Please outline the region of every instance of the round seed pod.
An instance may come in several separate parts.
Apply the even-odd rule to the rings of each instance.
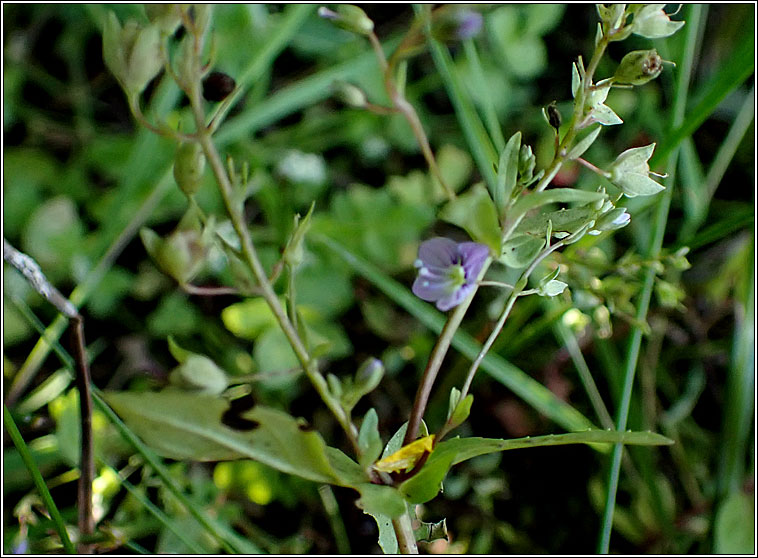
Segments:
[[[236,84],[234,79],[230,76],[222,72],[211,72],[203,81],[203,97],[207,100],[213,102],[218,102],[224,100],[235,88]]]
[[[173,173],[177,184],[182,191],[188,196],[194,195],[200,189],[205,165],[205,156],[200,145],[195,142],[186,142],[181,144],[177,150],[174,163]]]

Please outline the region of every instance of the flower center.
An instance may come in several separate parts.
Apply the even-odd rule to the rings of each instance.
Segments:
[[[465,270],[462,264],[456,264],[449,267],[447,273],[447,277],[450,283],[450,285],[454,290],[466,284],[466,277]]]

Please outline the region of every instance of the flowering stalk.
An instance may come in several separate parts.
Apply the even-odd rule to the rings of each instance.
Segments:
[[[284,333],[304,371],[319,395],[341,425],[357,454],[361,454],[358,442],[358,432],[345,411],[330,394],[327,383],[318,369],[316,360],[312,358],[275,293],[253,243],[240,209],[234,202],[232,184],[222,162],[221,157],[212,140],[210,130],[205,123],[200,80],[195,78],[186,92],[188,96],[197,128],[197,139],[211,167],[233,226],[241,242],[242,256],[259,284],[260,293],[270,308],[274,317]],[[195,32],[194,53],[192,64],[193,73],[200,77],[199,58],[202,49],[202,38]],[[191,32],[194,27],[187,27]]]

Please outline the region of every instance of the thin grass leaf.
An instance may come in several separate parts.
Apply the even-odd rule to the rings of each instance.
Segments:
[[[482,362],[481,368],[492,377],[507,387],[535,409],[568,430],[577,431],[592,427],[591,421],[573,407],[556,397],[551,391],[497,354],[489,352]],[[352,253],[336,241],[322,235],[313,235],[311,239],[327,248],[341,259],[356,272],[366,278],[385,294],[435,333],[441,332],[445,322],[444,316],[430,305],[420,300],[405,287],[389,277],[376,267]],[[453,338],[452,345],[466,357],[474,361],[481,348],[481,344],[464,331],[458,330]]]
[[[202,554],[206,551],[194,541],[186,536],[182,528],[178,526],[175,522],[126,479],[122,479],[116,470],[106,464],[104,467],[111,471],[119,480],[121,485],[150,513],[162,524],[174,534],[183,543],[191,550],[198,554]]]
[[[672,127],[676,129],[683,126],[684,112],[687,102],[687,93],[694,62],[694,53],[697,46],[696,36],[700,23],[701,5],[690,5],[686,19],[688,24],[685,51],[678,78],[672,111]],[[646,257],[657,258],[661,251],[676,174],[677,152],[675,148],[681,139],[668,149],[667,154],[671,153],[667,166],[670,172],[666,182],[667,188],[661,195],[653,223],[651,241]],[[633,326],[624,368],[624,379],[615,430],[624,431],[626,427],[631,400],[635,373],[640,351],[643,332],[639,325]],[[598,553],[608,554],[617,492],[623,446],[617,443],[613,449],[606,495],[606,502],[598,545]],[[655,271],[651,269],[645,273],[642,290],[637,301],[636,318],[641,324],[645,322],[652,294],[655,276]],[[657,154],[662,159],[660,148]]]
[[[677,124],[671,133],[657,145],[656,151],[650,161],[650,167],[654,168],[658,165],[687,137],[691,136],[714,111],[725,97],[734,90],[742,85],[754,72],[754,44],[752,40],[741,40],[731,58],[740,63],[722,64],[717,74],[707,81],[702,90],[692,96],[702,99],[694,107],[690,109],[683,121]],[[692,25],[687,20],[687,29]]]
[[[582,353],[575,335],[560,319],[553,321],[553,330],[560,343],[568,350],[586,393],[593,407],[601,425],[605,428],[609,429],[613,427],[613,421],[598,389],[588,365]],[[551,299],[547,299],[544,304],[548,310],[556,307],[557,303]]]
[[[692,184],[700,186],[692,191],[688,188],[685,192],[685,209],[690,208],[685,213],[685,221],[679,233],[678,242],[685,243],[706,220],[710,204],[721,181],[747,131],[754,119],[755,107],[755,88],[753,87],[746,97],[740,110],[731,126],[727,135],[721,144],[705,177],[696,177],[700,180]]]
[[[473,73],[476,89],[481,92],[484,117],[487,130],[497,152],[501,152],[505,147],[506,142],[499,123],[497,114],[491,93],[491,89],[486,81],[484,72],[478,54],[475,41],[472,39],[468,39],[463,42],[465,55],[468,63]],[[507,93],[499,90],[499,96]]]
[[[51,517],[65,550],[69,554],[75,554],[77,553],[68,535],[64,521],[58,509],[32,456],[30,451],[23,438],[11,414],[5,404],[3,410],[5,428],[17,449],[28,470]]]
[[[238,552],[257,553],[261,552],[256,545],[238,535],[232,530],[217,524],[201,509],[186,496],[170,475],[161,461],[120,419],[105,402],[100,391],[92,385],[94,403],[111,421],[124,439],[131,444],[147,463],[151,465],[163,482],[165,486],[187,510],[203,527],[208,533],[218,540],[227,552]],[[49,344],[72,375],[76,373],[73,359],[56,339]],[[44,337],[43,325],[30,311],[24,314],[29,320],[31,325]],[[234,545],[230,544],[228,540],[234,541]]]
[[[494,171],[494,166],[498,160],[498,155],[494,148],[467,92],[463,86],[457,73],[452,59],[446,48],[428,34],[427,40],[431,50],[435,65],[441,76],[465,138],[481,174],[484,178],[490,191],[495,191],[497,178]]]
[[[736,317],[732,345],[732,351],[726,388],[721,440],[721,448],[718,475],[718,489],[721,496],[738,491],[744,482],[744,464],[750,430],[754,417],[753,401],[755,392],[755,371],[754,367],[755,347],[754,305],[755,301],[754,247],[745,251],[745,275],[742,279],[743,290],[738,295],[739,299],[735,306]]]
[[[332,95],[332,85],[334,81],[343,80],[348,81],[363,73],[377,70],[377,63],[373,51],[368,51],[346,62],[313,74],[279,90],[264,101],[244,111],[237,116],[228,120],[215,136],[217,146],[223,147],[250,136],[258,130],[296,111],[324,100]],[[389,49],[395,48],[399,42],[396,38],[385,43]]]

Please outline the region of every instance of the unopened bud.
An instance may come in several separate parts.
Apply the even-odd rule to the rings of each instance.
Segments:
[[[331,20],[337,26],[352,32],[363,35],[368,35],[373,31],[374,23],[366,14],[362,9],[356,6],[345,4],[337,5],[336,11],[323,7],[319,8],[318,13],[320,17]]]
[[[169,35],[173,34],[181,22],[180,6],[176,4],[149,3],[145,5],[146,14],[150,22],[158,26],[160,30]]]
[[[222,72],[214,71],[207,76],[203,81],[203,96],[207,101],[218,102],[223,100],[235,89],[236,85],[235,80],[230,76]]]
[[[122,87],[129,96],[137,95],[142,92],[147,85],[162,70],[163,62],[160,47],[160,31],[157,25],[150,25],[142,27],[135,21],[129,21],[123,28],[113,11],[108,13],[103,32],[103,58],[107,67],[120,83]]]
[[[536,163],[536,158],[532,151],[531,146],[524,144],[520,147],[519,157],[518,172],[522,182],[526,183],[533,177],[533,173]]]
[[[476,36],[481,30],[483,23],[483,18],[481,13],[467,8],[462,8],[458,6],[450,6],[435,17],[432,23],[432,34],[438,40],[444,42],[462,41]]]
[[[619,207],[611,210],[598,218],[595,225],[595,229],[599,231],[607,231],[616,230],[624,227],[629,224],[631,218],[624,207]]]
[[[361,392],[368,393],[377,387],[383,377],[385,371],[383,363],[378,359],[372,357],[366,360],[357,371],[355,376],[354,385],[359,388]]]
[[[364,108],[367,103],[367,99],[363,90],[352,84],[341,81],[337,81],[332,84],[332,88],[336,97],[345,104],[351,107],[358,108]]]
[[[188,196],[194,195],[201,188],[203,174],[205,167],[205,156],[199,143],[195,142],[186,142],[181,144],[177,150],[175,158],[173,172],[175,180],[180,189]]]
[[[633,51],[624,56],[613,78],[614,83],[637,85],[641,85],[654,79],[661,73],[663,61],[655,49],[645,50]]]

